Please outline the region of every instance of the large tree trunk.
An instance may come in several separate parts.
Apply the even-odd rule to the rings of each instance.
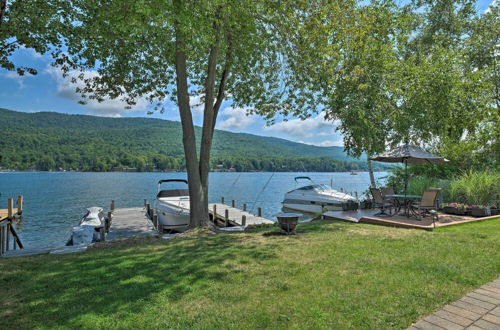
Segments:
[[[217,61],[220,44],[220,26],[216,23],[213,28],[217,39],[210,49],[205,87],[205,95],[204,116],[199,161],[196,150],[196,140],[189,100],[189,93],[187,80],[188,76],[186,66],[187,61],[183,34],[176,23],[176,50],[175,54],[177,87],[177,95],[183,133],[183,141],[189,187],[190,201],[190,218],[192,227],[204,225],[209,225],[208,194],[208,178],[210,167],[210,154],[217,115],[225,95],[225,87],[231,61],[232,50],[231,35],[227,33],[228,51],[226,55],[226,60],[218,88],[217,98],[214,103],[214,97]],[[182,0],[175,0],[174,4],[179,13],[182,9]]]
[[[374,176],[374,174],[371,161],[370,158],[370,157],[367,153],[368,172],[369,170],[370,184],[371,188],[376,188],[376,184]]]
[[[178,28],[176,28],[175,59],[176,74],[177,96],[183,134],[183,142],[189,188],[190,202],[190,223],[192,227],[196,227],[208,222],[208,200],[207,191],[203,186],[199,170],[199,166],[196,148],[196,139],[193,121],[189,101],[189,95],[187,77],[187,70],[186,66],[187,60],[186,56],[183,32]],[[176,0],[175,4],[179,10],[182,5],[182,1]]]

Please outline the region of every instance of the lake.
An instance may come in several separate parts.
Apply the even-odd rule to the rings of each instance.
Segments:
[[[25,201],[23,217],[16,227],[26,248],[60,246],[65,244],[70,234],[72,226],[77,225],[86,208],[93,206],[101,206],[108,212],[111,200],[115,200],[117,208],[142,206],[144,198],[153,201],[156,193],[158,180],[170,178],[186,178],[186,173],[120,173],[38,172],[0,172],[0,208],[7,208],[7,198],[15,198],[22,193]],[[333,188],[338,190],[342,188],[349,192],[357,192],[361,196],[369,187],[369,176],[367,172],[360,172],[357,176],[342,172],[332,173],[317,173],[213,172],[210,176],[210,202],[218,202],[223,195],[228,204],[233,198],[239,207],[246,202],[248,210],[253,213],[257,213],[257,206],[262,208],[263,216],[274,220],[273,215],[280,211],[284,193],[297,187],[293,177],[300,176],[309,176],[317,183],[332,184]],[[383,182],[386,172],[377,172],[374,176]]]

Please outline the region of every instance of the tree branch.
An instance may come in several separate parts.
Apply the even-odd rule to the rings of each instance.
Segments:
[[[221,28],[220,23],[214,21],[214,27],[215,41],[211,47],[208,60],[207,74],[205,82],[205,99],[204,112],[200,153],[200,159],[199,168],[201,180],[203,187],[208,187],[208,174],[210,167],[210,152],[212,145],[213,134],[215,118],[214,115],[214,90],[217,65],[217,61],[220,45],[220,38]]]
[[[219,85],[217,97],[216,101],[213,107],[213,117],[212,136],[215,128],[216,119],[218,115],[219,110],[222,103],[225,98],[225,90],[227,78],[228,78],[232,62],[232,53],[233,49],[232,36],[229,32],[226,35],[226,39],[228,46],[224,67]]]

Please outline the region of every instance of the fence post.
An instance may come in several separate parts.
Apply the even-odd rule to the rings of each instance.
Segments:
[[[242,215],[242,226],[246,226],[246,215]]]
[[[262,208],[260,207],[258,207],[258,217],[262,217]]]
[[[231,204],[234,209],[235,206],[235,200],[232,200],[232,204]]]
[[[113,200],[112,199],[110,208],[111,212],[113,212],[115,208],[115,200]]]
[[[19,195],[17,201],[17,214],[20,215],[22,214],[23,208],[23,196],[21,195]]]
[[[221,204],[224,204],[224,197],[221,197]]]
[[[247,205],[245,202],[243,205],[243,211],[246,211],[247,207]]]
[[[228,227],[229,223],[229,210],[227,209],[225,209],[225,226]]]

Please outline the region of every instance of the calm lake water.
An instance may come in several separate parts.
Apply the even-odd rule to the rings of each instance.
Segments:
[[[111,200],[115,199],[117,208],[142,206],[145,197],[152,202],[156,193],[158,180],[170,178],[186,178],[186,173],[86,173],[64,172],[0,172],[0,208],[7,208],[7,198],[23,194],[25,201],[23,220],[16,225],[25,247],[51,247],[64,245],[68,238],[72,227],[77,225],[86,208],[98,205],[108,211]],[[238,173],[216,172],[210,174],[210,202],[220,201],[220,197],[224,196],[227,204],[234,198],[239,206],[247,202],[248,211],[257,213],[257,207],[262,207],[264,217],[274,220],[273,215],[280,211],[284,193],[297,187],[293,177],[304,175],[310,177],[317,183],[333,184],[334,189],[344,188],[348,193],[357,191],[360,197],[369,185],[369,177],[367,172],[360,172],[357,176],[349,173],[272,173],[259,172],[251,173]],[[387,172],[379,172],[374,175],[382,181]]]

